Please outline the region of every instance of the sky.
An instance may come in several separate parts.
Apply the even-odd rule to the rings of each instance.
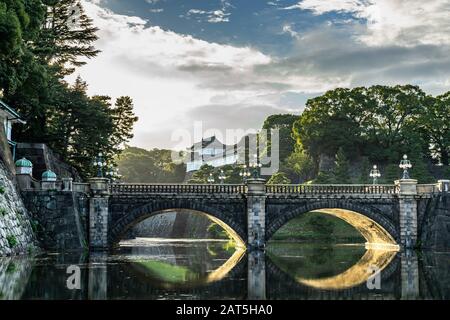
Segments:
[[[127,94],[134,99],[135,112],[139,119],[135,126],[131,145],[148,149],[155,148],[184,149],[202,135],[222,134],[224,142],[231,143],[232,135],[225,135],[228,130],[238,129],[246,131],[259,129],[267,115],[282,113],[301,114],[307,100],[337,87],[408,84],[418,85],[429,94],[438,95],[450,90],[450,0],[217,0],[81,0],[85,10],[99,29],[96,47],[103,52],[76,71],[89,85],[89,94],[107,94],[114,98]],[[194,128],[198,129],[194,137]]]

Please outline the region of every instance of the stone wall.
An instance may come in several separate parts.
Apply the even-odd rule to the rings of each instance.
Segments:
[[[0,256],[27,253],[37,248],[36,241],[34,236],[30,217],[18,192],[14,181],[11,177],[11,173],[0,159]]]
[[[431,199],[424,199],[418,202],[418,232],[420,239],[420,243],[423,248],[428,248],[438,250],[450,250],[450,194],[446,193],[435,197]]]
[[[74,192],[56,191],[22,191],[23,198],[30,212],[33,219],[36,223],[36,235],[44,249],[52,251],[83,250],[87,248],[87,236],[88,198],[83,194]]]
[[[195,239],[209,238],[213,235],[208,234],[208,227],[211,225],[212,221],[204,215],[193,213],[179,213],[175,212],[166,212],[166,213],[153,216],[141,222],[132,228],[129,236],[155,238],[197,238]]]

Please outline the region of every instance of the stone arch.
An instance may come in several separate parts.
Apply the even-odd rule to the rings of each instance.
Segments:
[[[362,234],[369,244],[376,244],[398,246],[399,240],[399,233],[393,221],[384,216],[379,209],[367,204],[361,205],[353,201],[336,199],[322,199],[318,200],[310,200],[300,204],[296,208],[285,213],[277,215],[272,221],[267,221],[266,230],[266,240],[270,239],[276,231],[292,219],[308,212],[314,211],[318,211],[338,217],[345,221],[357,229]]]
[[[183,201],[167,201],[160,200],[156,201],[153,201],[133,209],[116,221],[112,223],[108,233],[108,242],[110,246],[116,244],[125,233],[128,230],[133,226],[146,219],[155,215],[162,214],[175,211],[180,212],[193,212],[203,214],[224,228],[237,243],[240,247],[245,247],[246,232],[246,228],[235,221],[228,215],[220,210],[205,204],[187,200]]]

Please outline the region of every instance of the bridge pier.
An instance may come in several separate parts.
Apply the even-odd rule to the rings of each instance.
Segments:
[[[398,193],[399,207],[399,216],[400,238],[400,242],[403,247],[408,249],[416,247],[417,241],[417,202],[416,198],[417,194],[417,180],[411,179],[402,179],[395,181],[395,183],[399,189]]]
[[[91,250],[106,250],[108,247],[108,227],[109,205],[109,180],[105,178],[93,178],[89,180],[91,194],[89,208],[89,245]]]
[[[263,248],[265,244],[265,204],[266,200],[265,179],[248,179],[247,184],[247,243],[250,248],[253,249]]]

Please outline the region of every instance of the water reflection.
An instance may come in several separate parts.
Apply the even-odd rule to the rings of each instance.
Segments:
[[[225,242],[198,241],[188,242],[143,242],[125,244],[118,252],[91,255],[69,254],[45,255],[31,259],[25,257],[0,259],[0,299],[7,299],[450,299],[450,253],[423,252],[418,255],[414,252],[397,252],[367,249],[363,246],[335,246],[292,244],[271,244],[265,252],[247,252],[231,247]],[[70,264],[80,267],[80,289],[71,290],[67,286],[67,268]],[[380,288],[370,289],[365,283],[370,274],[368,266],[377,266],[380,270]]]
[[[359,245],[355,246],[307,245],[300,246],[296,245],[281,245],[282,249],[276,244],[272,244],[268,249],[269,254],[281,269],[292,275],[297,282],[318,289],[337,290],[351,288],[366,282],[375,273],[380,273],[389,265],[396,255],[397,250],[365,248]]]
[[[224,241],[201,241],[191,240],[177,241],[171,240],[170,242],[152,239],[138,238],[138,239],[122,242],[121,252],[122,252],[121,258],[125,261],[129,262],[129,266],[137,272],[150,279],[157,285],[167,288],[174,288],[184,286],[189,286],[191,287],[214,282],[223,279],[241,260],[246,251],[241,247],[235,247],[234,242]]]

